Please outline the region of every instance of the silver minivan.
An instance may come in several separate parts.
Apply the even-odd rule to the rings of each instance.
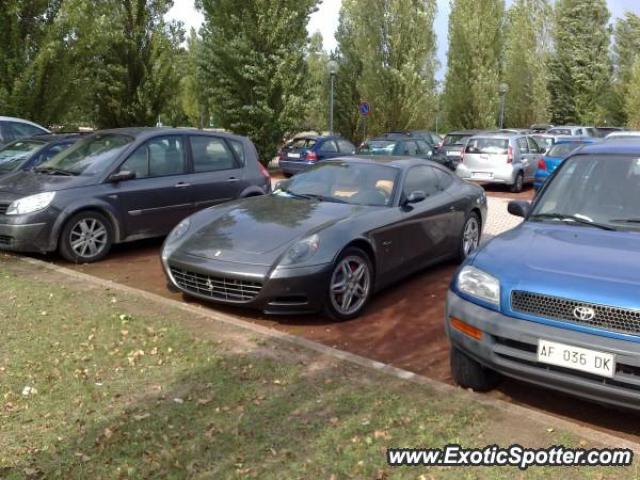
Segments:
[[[538,163],[544,153],[544,149],[540,147],[530,135],[499,133],[483,133],[470,138],[467,142],[464,149],[462,159],[456,170],[457,175],[466,180],[505,184],[511,186],[511,192],[521,192],[525,183],[533,183]]]

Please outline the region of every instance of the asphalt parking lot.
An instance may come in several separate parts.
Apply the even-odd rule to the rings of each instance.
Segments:
[[[364,315],[356,320],[343,323],[333,323],[319,316],[267,317],[255,312],[208,305],[203,306],[222,310],[245,320],[300,336],[418,373],[445,382],[451,382],[448,364],[448,345],[443,328],[444,300],[450,279],[456,268],[455,264],[449,263],[422,272],[377,295]],[[592,404],[514,381],[508,380],[492,395],[564,417],[639,441],[640,438],[640,418],[630,419],[631,414]],[[95,264],[74,266],[79,271],[179,300],[183,297],[168,291],[158,255],[162,240],[152,240],[117,246],[107,259]],[[489,204],[489,217],[484,240],[516,226],[520,220],[508,214],[506,209],[509,199],[533,199],[533,192],[530,188],[517,196],[502,188],[488,188]],[[68,267],[67,263],[55,257],[45,258]]]

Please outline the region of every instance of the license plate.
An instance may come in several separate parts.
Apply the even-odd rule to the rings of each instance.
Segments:
[[[473,179],[482,180],[489,180],[493,178],[493,174],[492,173],[484,172],[472,172],[472,177]]]
[[[460,153],[455,151],[447,151],[446,154],[448,156],[454,156],[459,157],[460,155]]]
[[[301,155],[298,153],[289,153],[287,154],[288,158],[292,158],[297,159],[301,158]]]
[[[611,354],[582,348],[544,340],[540,340],[538,346],[538,361],[546,364],[563,367],[610,378],[614,377],[616,368],[615,360],[615,356]]]

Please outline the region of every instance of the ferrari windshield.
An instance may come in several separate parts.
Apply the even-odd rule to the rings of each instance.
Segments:
[[[44,142],[36,140],[19,140],[8,145],[0,149],[0,173],[6,173],[15,171],[23,165],[28,159],[42,148],[45,144]]]
[[[302,198],[315,199],[340,203],[374,206],[390,206],[399,173],[397,168],[378,164],[341,161],[327,161],[319,164],[297,175],[286,182],[276,193]]]
[[[619,155],[595,156],[576,155],[566,160],[538,201],[534,210],[529,218],[535,221],[564,221],[581,225],[589,223],[606,229],[640,229],[640,158]]]
[[[36,171],[72,175],[93,175],[102,172],[111,165],[118,155],[134,141],[133,137],[121,134],[95,134],[78,142],[68,149],[60,153],[37,168]]]

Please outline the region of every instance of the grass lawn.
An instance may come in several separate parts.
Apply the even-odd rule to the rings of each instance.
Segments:
[[[566,433],[480,405],[464,394],[442,397],[422,386],[405,382],[315,353],[152,303],[0,256],[0,478],[111,478],[314,479],[328,480],[405,478],[409,479],[542,478],[638,478],[636,469],[533,468],[526,472],[499,468],[460,469],[392,468],[386,465],[386,447],[440,447],[453,442],[475,447],[498,443],[504,446],[517,442],[526,446],[571,445],[593,446]]]

